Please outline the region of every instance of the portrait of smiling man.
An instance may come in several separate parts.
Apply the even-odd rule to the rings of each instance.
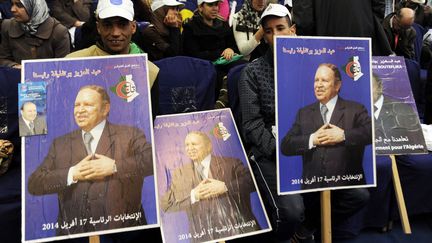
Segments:
[[[73,131],[57,138],[53,141],[43,161],[31,175],[28,180],[28,190],[30,194],[35,195],[57,194],[59,210],[56,222],[60,225],[68,224],[68,227],[57,227],[56,235],[64,235],[145,225],[147,224],[142,204],[142,192],[144,177],[153,175],[153,168],[151,147],[142,131],[138,128],[110,123],[108,119],[111,106],[110,98],[105,89],[97,85],[87,85],[80,88],[75,99],[73,113],[74,119],[79,129]],[[121,215],[128,215],[128,220],[115,220],[116,217],[121,217]],[[91,221],[103,219],[103,223],[90,223]]]
[[[342,86],[342,79],[339,69],[334,64],[328,63],[321,63],[318,67],[315,73],[314,82],[314,94],[317,101],[300,109],[297,113],[294,123],[283,139],[281,145],[281,150],[283,154],[288,156],[295,155],[301,155],[303,160],[302,178],[325,177],[330,178],[333,176],[355,175],[359,176],[358,180],[344,180],[327,182],[323,180],[314,182],[313,184],[302,183],[302,189],[310,189],[326,187],[357,185],[361,185],[365,184],[365,177],[362,163],[365,146],[372,143],[372,136],[371,119],[366,109],[363,105],[353,101],[346,100],[339,96],[339,92]]]

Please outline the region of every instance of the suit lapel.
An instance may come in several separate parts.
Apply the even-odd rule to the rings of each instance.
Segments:
[[[108,122],[106,122],[106,124],[102,133],[101,137],[97,146],[96,151],[97,154],[108,155],[108,153],[111,148],[113,143],[114,143],[114,139],[116,131],[112,128]],[[116,151],[112,151],[113,153]]]
[[[319,128],[324,125],[324,123],[321,115],[320,108],[320,104],[321,103],[317,102],[316,103],[312,105],[310,115],[311,113],[313,117],[312,119],[314,123],[315,127],[313,130],[317,130]]]
[[[223,176],[223,171],[221,167],[221,162],[213,156],[211,156],[210,168],[210,172],[213,179],[221,180]]]
[[[83,140],[81,130],[79,129],[72,133],[71,136],[72,157],[74,157],[74,159],[72,159],[71,163],[75,164],[82,160],[83,158],[87,156],[87,154]]]
[[[330,121],[330,123],[334,125],[340,126],[341,121],[343,118],[344,114],[345,104],[341,98],[339,97],[337,101],[333,112]]]

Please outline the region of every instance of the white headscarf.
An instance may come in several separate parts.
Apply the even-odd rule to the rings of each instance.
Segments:
[[[21,27],[25,32],[33,35],[37,32],[37,28],[47,19],[50,17],[49,13],[49,9],[45,1],[46,0],[20,0],[20,1],[24,6],[30,19],[27,23],[20,23]]]

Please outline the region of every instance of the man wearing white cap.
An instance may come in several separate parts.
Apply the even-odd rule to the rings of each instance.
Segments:
[[[97,29],[101,39],[94,45],[87,48],[69,54],[65,57],[77,57],[98,56],[102,56],[120,54],[135,54],[144,53],[135,43],[131,42],[132,35],[136,32],[136,23],[134,20],[134,10],[132,0],[99,0],[96,10]],[[148,62],[149,70],[150,84],[152,85],[156,79],[159,69],[157,66],[150,62]]]
[[[275,231],[278,242],[293,242],[314,242],[313,234],[319,222],[319,195],[315,193],[298,194],[278,196],[277,191],[276,168],[276,141],[274,136],[275,124],[275,100],[273,50],[273,36],[295,35],[296,30],[291,21],[291,15],[285,6],[277,4],[269,4],[261,17],[261,24],[264,30],[264,39],[271,46],[266,54],[246,66],[243,71],[239,83],[240,103],[244,138],[251,148],[251,166],[253,170],[261,192],[267,200],[268,209],[272,216],[271,220]],[[335,220],[339,219],[350,214],[364,205],[368,198],[368,192],[347,190],[338,190],[337,200],[333,201],[332,210]],[[318,198],[318,204],[315,203]]]
[[[103,56],[121,54],[136,54],[145,53],[140,48],[140,47],[131,41],[133,35],[136,31],[136,23],[134,20],[134,8],[131,0],[99,0],[96,10],[97,30],[101,39],[96,44],[84,49],[69,54],[65,57],[78,57],[99,56]],[[149,83],[151,88],[153,118],[157,114],[158,108],[158,85],[156,81],[159,69],[156,65],[149,61],[148,60]]]
[[[151,7],[153,14],[150,21],[151,25],[146,28],[142,31],[142,40],[145,51],[149,56],[149,60],[153,61],[168,57],[180,55],[181,51],[181,34],[180,29],[182,25],[182,18],[179,12],[179,8],[184,6],[184,4],[175,0],[157,0],[152,3]]]

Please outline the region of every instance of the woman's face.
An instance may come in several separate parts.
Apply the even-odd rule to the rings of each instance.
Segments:
[[[27,23],[30,19],[30,18],[23,4],[18,0],[12,0],[11,3],[12,4],[11,11],[16,21],[20,23]]]
[[[257,11],[260,12],[262,12],[265,8],[267,5],[267,0],[252,0],[252,8]]]
[[[199,10],[201,14],[203,17],[204,18],[208,20],[213,20],[217,18],[219,9],[219,1],[211,3],[209,3],[204,2],[199,6]]]

